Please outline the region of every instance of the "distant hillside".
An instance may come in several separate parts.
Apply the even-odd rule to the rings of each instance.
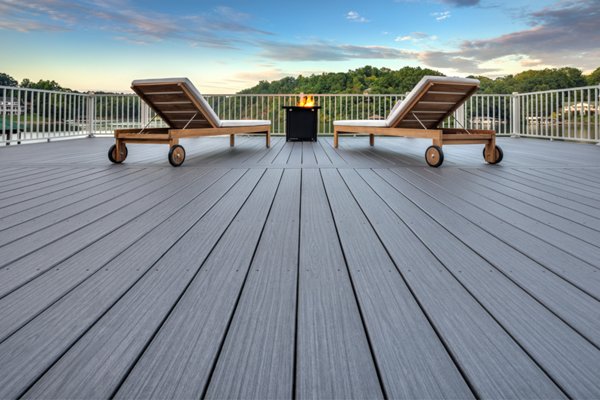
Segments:
[[[272,94],[295,93],[319,94],[328,93],[336,94],[351,93],[394,94],[409,92],[424,75],[431,75],[444,76],[441,72],[425,68],[415,67],[405,67],[398,70],[366,66],[361,68],[338,73],[324,73],[319,75],[288,77],[270,82],[261,80],[256,86],[238,92],[244,94]],[[566,67],[558,69],[530,70],[517,74],[493,79],[483,76],[476,76],[481,82],[480,93],[505,94],[515,92],[526,92],[568,88],[600,84],[600,68],[596,69],[592,74],[585,76],[580,69]]]

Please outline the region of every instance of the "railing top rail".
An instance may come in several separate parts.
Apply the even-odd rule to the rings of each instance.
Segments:
[[[48,90],[7,86],[0,86],[0,91],[6,90],[35,92],[61,94],[77,95],[84,96],[138,96],[134,93],[111,93],[85,92],[81,93],[77,92],[59,91]],[[600,85],[587,86],[531,92],[527,92],[510,94],[490,94],[478,93],[475,95],[484,97],[495,96],[522,96],[536,94],[552,93],[577,90],[599,89]],[[289,97],[300,96],[300,93],[272,94],[247,94],[225,93],[206,93],[205,96],[246,97]],[[401,97],[406,96],[406,93],[378,94],[367,94],[345,93],[327,94],[329,93],[315,94],[310,94],[316,96],[339,97]]]
[[[517,96],[521,96],[539,94],[555,93],[562,92],[580,90],[596,89],[600,89],[600,85],[590,85],[592,86],[587,86],[577,87],[562,89],[557,89],[541,91],[531,92],[516,93],[513,95]]]
[[[512,97],[512,94],[499,94],[479,93],[475,93],[474,96],[483,97]]]
[[[0,86],[0,91],[7,90],[20,91],[24,91],[40,93],[58,94],[88,96],[91,94],[88,92],[82,93],[76,92],[62,91],[46,90],[42,89],[28,88],[8,86]]]
[[[217,96],[240,97],[298,97],[302,94],[298,93],[280,94],[234,94],[206,93],[202,96]],[[303,95],[319,96],[338,97],[401,97],[407,94],[333,94],[323,93],[319,94],[305,93]]]

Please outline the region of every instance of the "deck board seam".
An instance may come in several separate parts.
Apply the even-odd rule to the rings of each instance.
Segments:
[[[20,329],[59,301],[82,285],[87,281],[92,278],[107,265],[112,262],[137,243],[141,241],[154,230],[159,229],[162,223],[174,215],[221,180],[227,173],[223,173],[222,175],[197,195],[167,216],[162,222],[146,232],[128,246],[124,248],[99,266],[99,267],[85,278],[61,295],[57,297],[57,299],[42,309],[3,338],[0,338],[0,344],[8,339]],[[51,268],[28,281],[18,288],[14,289],[17,290],[48,272]],[[246,174],[242,174],[231,186],[231,189]],[[221,198],[226,195],[226,192],[213,203],[216,205]],[[139,215],[140,216],[152,210],[150,209]],[[169,197],[157,204],[157,205],[169,199]],[[11,293],[7,293],[3,298],[9,295]],[[73,257],[78,252],[68,258]],[[63,261],[55,265],[60,265]],[[206,212],[210,210],[209,208]]]
[[[546,239],[513,224],[513,223],[502,218],[502,222],[514,229],[522,232],[543,242],[559,251],[568,255],[582,262],[595,269],[600,269],[600,265],[595,265],[591,262],[566,249],[559,247]],[[547,228],[554,229],[584,243],[594,247],[595,248],[599,248],[599,246],[581,239],[569,233],[565,232],[546,223],[538,220],[528,215],[524,214],[496,201],[490,198],[489,200],[514,211],[547,227]],[[498,217],[488,210],[471,201],[467,200],[455,195],[442,186],[426,178],[424,178],[436,186],[470,204],[485,213],[497,219]],[[555,274],[561,276],[538,261],[537,261],[527,254],[511,245],[507,242],[499,237],[492,231],[483,227],[481,228],[498,239],[529,258],[535,262],[543,266]],[[391,169],[392,172],[404,179],[404,178]],[[455,210],[452,210],[462,216],[463,214]],[[414,174],[416,173],[410,169],[407,170]],[[471,191],[477,195],[480,195],[486,197],[478,193]],[[443,200],[437,200],[445,204]],[[463,217],[470,221],[472,221],[467,217]],[[566,280],[562,275],[561,278]],[[433,197],[429,193],[428,196]]]
[[[278,192],[284,175],[283,170],[279,177],[277,185],[270,203],[269,207],[259,234],[256,241],[252,255],[250,258],[247,269],[238,293],[235,302],[224,331],[212,364],[203,389],[200,398],[205,398],[218,362],[228,334],[239,304],[251,270],[261,240],[271,213],[277,193]],[[246,197],[249,198],[252,194],[252,192]],[[211,253],[209,253],[206,258],[207,260]],[[190,281],[190,285],[195,277]],[[186,288],[184,292],[188,289]]]
[[[465,285],[446,265],[431,249],[426,243],[413,229],[409,224],[405,224],[408,228],[430,253],[433,257],[437,259],[444,268],[474,300],[498,325],[532,361],[565,395],[565,397],[569,397],[566,393],[564,389],[530,353],[506,328],[495,316]],[[457,366],[462,375],[464,373],[459,366],[460,365],[447,347],[445,342],[429,319],[429,316],[424,312],[433,328],[451,357]],[[402,219],[393,208],[389,206],[388,202],[365,180],[363,176],[359,174],[359,175],[366,183],[391,210],[395,214],[402,220]],[[434,221],[436,220],[428,213],[407,197],[408,200],[420,209]],[[392,187],[397,191],[396,187],[390,183],[383,177],[382,177],[375,171],[373,171]],[[456,237],[453,233],[447,230],[443,225],[437,224],[443,229],[450,233],[452,236]],[[472,385],[465,375],[463,376],[470,388]],[[469,246],[465,244],[472,252],[480,256],[481,256]],[[484,258],[482,257],[491,267],[495,267]],[[476,394],[477,398],[481,398],[476,391],[472,392]],[[418,302],[421,308],[421,304],[413,293]],[[528,296],[534,297],[527,292],[526,292]],[[548,308],[543,304],[541,305],[545,308]],[[456,238],[461,242],[460,238]]]
[[[514,195],[503,192],[496,186],[501,186],[509,191],[513,190],[533,197],[533,195],[525,193],[514,188],[509,187],[503,184],[495,182],[495,185],[485,186],[486,188],[502,195],[510,198],[517,202],[526,204],[530,206],[535,207],[532,203],[519,198]],[[590,229],[600,233],[600,228],[596,228],[585,225],[564,215],[558,214],[559,213],[541,207],[541,211],[566,220],[572,223],[588,229]],[[462,170],[460,171],[467,175],[461,175],[459,179],[464,179],[468,181],[478,183],[482,179],[477,175]],[[483,196],[501,205],[505,205],[492,197],[481,194]],[[550,203],[555,204],[545,199],[539,199]],[[515,211],[518,212],[515,208],[509,207]],[[473,190],[471,190],[475,193],[480,194]]]
[[[387,247],[374,227],[372,222],[369,218],[356,198],[354,194],[341,174],[337,171],[340,178],[348,190],[364,217],[368,222],[371,229],[385,251],[390,261],[394,266],[419,308],[426,319],[429,326],[435,333],[436,336],[448,354],[456,368],[477,400],[483,397],[481,395],[470,381],[454,355],[450,350],[446,342],[435,325],[418,297],[391,255]],[[384,394],[388,398],[383,383],[377,362],[377,359],[373,349],[368,331],[360,306],[359,310],[367,336],[378,373]],[[353,290],[356,298],[357,296],[353,281],[351,277]],[[340,241],[338,230],[336,223],[336,232]],[[343,248],[344,260],[346,257]],[[362,177],[359,173],[358,175]]]
[[[21,284],[17,287],[13,288],[5,294],[0,295],[0,299],[1,299],[30,282],[34,279],[57,266],[58,265],[72,257],[76,254],[94,244],[94,242],[90,242],[85,245],[74,252],[51,264],[47,268]],[[0,270],[9,267],[16,262],[49,246],[58,241],[83,229],[91,224],[95,223],[98,220],[96,220],[82,226],[73,231],[54,240],[13,260],[6,264],[1,266]],[[133,216],[133,217],[117,226],[112,228],[107,232],[96,239],[96,241],[106,237],[125,224],[143,214],[141,213]],[[187,184],[179,190],[164,199],[165,200],[171,197],[196,181],[192,180],[189,184]],[[155,190],[137,199],[136,201],[141,199],[163,188],[160,187]],[[126,204],[116,210],[129,206]],[[99,219],[102,219],[110,215],[108,214]]]
[[[84,224],[72,231],[67,233],[48,242],[43,245],[32,250],[28,251],[13,259],[9,262],[4,264],[0,264],[0,270],[5,268],[25,257],[53,244],[54,243],[87,227],[92,224],[111,215],[107,214],[101,217]],[[12,241],[13,242],[38,233],[48,228],[52,228],[54,225],[43,228],[39,230],[18,238]],[[157,188],[134,200],[134,202],[142,199],[162,189],[162,187],[157,187]],[[147,185],[151,185],[154,182],[145,182],[134,188],[141,188]],[[120,210],[130,205],[131,204],[123,204],[123,205],[114,209],[113,212]],[[1,248],[6,246],[11,243],[6,243],[0,247]],[[113,228],[109,233],[115,230]],[[166,178],[165,174],[162,178]],[[126,191],[123,195],[127,195]],[[101,237],[107,236],[105,234]],[[86,211],[85,209],[82,213]],[[77,214],[72,216],[79,215]]]
[[[319,176],[324,189],[325,196],[327,200],[327,204],[333,223],[340,249],[343,257],[346,270],[352,290],[353,295],[357,308],[361,322],[362,327],[365,333],[371,357],[374,365],[378,380],[384,399],[389,399],[388,391],[384,384],[382,373],[374,349],[370,333],[368,329],[362,308],[357,293],[354,280],[348,264],[347,256],[342,243],[337,224],[331,203],[330,197],[328,192],[320,168],[319,170]]]
[[[210,257],[212,253],[237,217],[260,182],[265,174],[266,170],[263,171],[248,194],[235,213],[231,217],[226,226],[215,241],[201,262],[196,271],[175,300],[169,310],[134,360],[129,366],[126,372],[121,379],[115,386],[109,398],[115,398],[121,388],[146,352],[165,324],[187,291],[190,286],[198,275],[206,262]],[[169,252],[170,249],[201,221],[206,214],[218,204],[219,200],[232,190],[249,170],[247,170],[208,210],[191,226],[180,237],[163,255]],[[215,359],[215,366],[218,359],[217,356]],[[160,260],[156,260],[154,265]]]
[[[396,187],[375,171],[373,171],[392,186],[412,203],[433,220],[443,229],[484,260],[506,278],[535,301],[564,323],[571,329],[594,347],[600,350],[600,347],[593,342],[593,341],[558,314],[535,295],[531,291],[515,281],[515,280],[500,269],[485,256],[473,248],[459,237],[443,225],[437,222],[433,216],[427,211],[408,197],[403,195]],[[501,242],[527,257],[533,262],[552,272],[545,266],[534,260],[528,255],[521,252],[503,240],[496,238]],[[589,294],[567,280],[563,277],[558,275],[559,278],[579,290],[584,294],[590,296]],[[598,301],[595,297],[591,296],[594,300]],[[413,186],[414,186],[411,182],[407,182]],[[427,196],[432,196],[425,192]],[[486,229],[479,227],[484,230]]]
[[[543,200],[547,201],[557,206],[567,208],[575,212],[585,215],[586,217],[593,218],[600,222],[600,217],[592,215],[587,212],[562,204],[556,202],[551,199],[551,197],[541,197],[539,195],[519,189],[514,187],[509,188],[516,190],[520,192],[537,198]],[[482,171],[478,168],[462,168],[458,168],[463,171],[476,176],[482,178],[486,179],[486,177],[479,174],[488,174],[489,174],[489,171]],[[567,198],[562,197],[553,193],[546,192],[536,188],[532,188],[537,192],[542,192],[559,198],[566,202],[570,202],[571,200]],[[517,181],[505,177],[501,177],[507,180],[521,186],[525,186],[525,184],[521,182]],[[472,169],[480,173],[476,173],[472,172]],[[581,205],[585,207],[591,207],[584,204]],[[503,186],[508,187],[507,185],[503,184]]]

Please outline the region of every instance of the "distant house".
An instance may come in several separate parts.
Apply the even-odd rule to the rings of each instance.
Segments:
[[[487,126],[491,126],[498,123],[499,121],[495,118],[487,116],[477,116],[479,117],[474,117],[471,119],[471,123],[477,125]]]
[[[21,115],[25,113],[25,106],[22,100],[20,101],[15,98],[0,98],[0,113],[5,114],[3,113],[10,114],[8,113],[15,114],[21,114]]]
[[[587,112],[595,113],[596,111],[596,107],[594,104],[590,104],[586,102],[581,102],[577,103],[564,105],[562,109],[562,113],[576,112],[580,114],[589,113]]]

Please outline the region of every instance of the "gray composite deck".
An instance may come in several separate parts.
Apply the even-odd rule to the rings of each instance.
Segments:
[[[264,149],[264,139],[238,137],[236,148],[229,148],[227,137],[183,141],[188,157],[181,169],[168,166],[166,146],[129,145],[129,157],[123,165],[111,165],[106,157],[110,139],[87,139],[0,148],[0,398],[201,398],[600,398],[600,146],[521,139],[498,139],[506,154],[502,165],[484,165],[481,146],[445,147],[446,161],[439,170],[424,166],[423,154],[428,142],[414,139],[378,138],[373,148],[365,138],[342,138],[337,150],[327,137],[316,143],[288,143],[274,137],[272,149]]]

